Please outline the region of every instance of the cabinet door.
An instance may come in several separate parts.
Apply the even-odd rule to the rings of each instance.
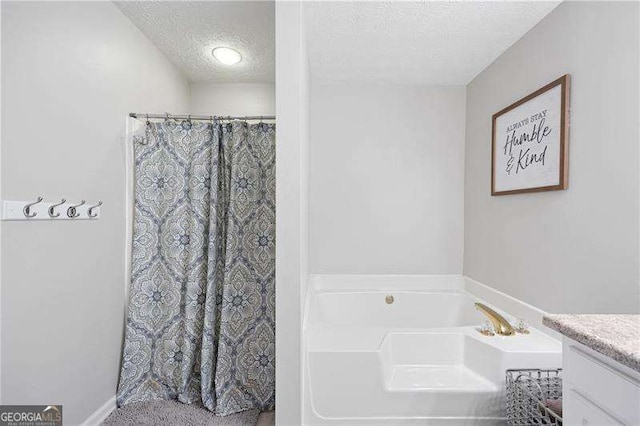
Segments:
[[[580,392],[572,388],[565,397],[565,403],[567,408],[564,412],[565,416],[563,420],[565,425],[572,426],[619,426],[624,424],[622,423],[580,394]]]
[[[563,393],[565,402],[569,398],[573,398],[572,390],[578,392],[580,396],[596,408],[596,412],[604,413],[613,420],[605,422],[601,419],[601,424],[625,424],[631,426],[640,426],[640,374],[576,342],[570,341],[563,346]],[[568,403],[564,411],[565,417],[580,416],[581,411],[575,412],[572,405]],[[572,420],[571,425],[582,425],[582,421],[578,422]],[[576,409],[585,408],[577,403]],[[593,422],[584,424],[597,424]]]

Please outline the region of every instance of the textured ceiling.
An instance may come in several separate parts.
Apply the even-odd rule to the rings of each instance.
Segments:
[[[206,2],[192,1],[117,1],[116,5],[163,53],[176,66],[193,82],[256,82],[273,83],[275,79],[275,10],[273,1],[210,1]],[[241,52],[243,59],[239,64],[229,67],[218,63],[211,54],[211,50],[218,46],[229,46]]]
[[[373,82],[424,85],[465,85],[560,3],[559,1],[493,2],[488,1],[462,2],[312,2],[304,4],[310,66],[312,78],[319,81]]]

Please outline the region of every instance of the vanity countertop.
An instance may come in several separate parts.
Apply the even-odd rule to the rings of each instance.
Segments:
[[[560,315],[549,315],[543,317],[543,324],[552,329],[602,354],[607,356],[632,369],[640,372],[640,315],[578,314],[562,314]]]

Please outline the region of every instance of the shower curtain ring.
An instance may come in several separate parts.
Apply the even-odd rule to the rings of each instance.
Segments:
[[[150,125],[149,114],[146,114],[146,124],[147,126]]]
[[[167,111],[165,114],[165,121],[168,121],[170,119],[170,115]]]

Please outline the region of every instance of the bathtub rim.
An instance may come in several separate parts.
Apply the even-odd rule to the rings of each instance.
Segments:
[[[312,295],[319,290],[342,291],[346,289],[357,290],[377,290],[382,291],[395,289],[404,290],[411,288],[418,290],[445,288],[462,290],[486,302],[494,307],[499,311],[508,313],[510,318],[521,318],[525,320],[533,327],[556,340],[561,341],[563,336],[556,331],[549,328],[542,323],[542,318],[550,313],[481,282],[461,274],[329,274],[317,273],[309,276],[308,289],[305,299],[300,302],[303,306],[302,319],[302,333],[304,337],[308,322]]]

